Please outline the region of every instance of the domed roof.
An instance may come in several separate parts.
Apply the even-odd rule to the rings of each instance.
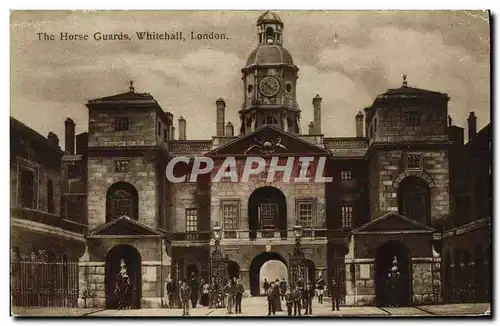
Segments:
[[[277,22],[283,24],[283,23],[280,17],[276,14],[270,11],[267,11],[258,18],[257,23],[258,24],[266,22]]]
[[[245,67],[248,67],[254,65],[279,64],[294,65],[292,56],[286,49],[281,46],[272,44],[264,44],[266,45],[261,45],[251,52],[247,60]]]

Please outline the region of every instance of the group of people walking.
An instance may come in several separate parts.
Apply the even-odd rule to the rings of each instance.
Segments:
[[[268,316],[275,315],[277,311],[283,311],[281,301],[285,301],[288,316],[301,316],[304,309],[304,315],[312,315],[312,303],[315,296],[317,297],[318,303],[322,304],[326,283],[320,274],[318,279],[314,285],[310,280],[306,284],[302,278],[296,281],[293,287],[287,284],[284,278],[278,279],[274,282],[268,282],[267,279],[264,279],[263,287],[267,298],[268,306]],[[339,304],[343,293],[340,281],[336,278],[332,278],[331,286],[332,304],[332,310],[339,310]]]
[[[168,308],[183,308],[183,316],[189,315],[190,306],[195,309],[199,304],[206,307],[213,308],[226,308],[226,314],[242,314],[242,300],[245,289],[238,278],[229,278],[223,285],[219,286],[214,279],[207,283],[202,279],[199,283],[196,277],[192,275],[189,281],[186,280],[175,282],[170,276],[166,285],[166,292],[168,299]],[[326,287],[326,282],[320,274],[314,285],[310,280],[306,282],[301,278],[291,286],[283,278],[270,282],[264,278],[263,286],[268,305],[268,316],[275,315],[277,311],[283,311],[282,300],[285,304],[287,313],[290,316],[310,315],[313,315],[312,308],[312,303],[315,296],[317,297],[318,303],[323,304],[324,291]],[[332,278],[331,285],[332,310],[339,310],[340,301],[343,295],[342,286],[341,282],[337,278]]]
[[[206,282],[202,279],[199,283],[196,277],[192,275],[189,281],[184,280],[177,283],[170,276],[166,284],[166,293],[168,300],[168,308],[183,308],[183,316],[189,315],[189,307],[195,308],[199,305],[210,308],[226,308],[228,314],[232,314],[234,308],[234,313],[241,314],[241,304],[244,291],[244,288],[239,279],[235,278],[231,278],[226,281],[223,286],[219,286],[214,278],[210,282]]]

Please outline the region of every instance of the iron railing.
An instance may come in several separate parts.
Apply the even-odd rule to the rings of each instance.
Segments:
[[[13,261],[11,265],[11,288],[12,302],[13,306],[32,307],[77,307],[78,296],[79,292],[78,287],[78,263],[74,261],[48,262],[33,260],[22,260],[20,261]]]

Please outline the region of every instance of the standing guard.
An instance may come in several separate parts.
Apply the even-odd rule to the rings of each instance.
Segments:
[[[318,298],[318,303],[322,304],[323,303],[323,299],[325,284],[325,282],[321,274],[321,272],[318,276],[318,280],[316,282],[316,294]]]
[[[120,264],[121,270],[117,273],[116,278],[115,293],[117,296],[117,310],[124,309],[130,309],[132,304],[133,285],[132,284],[129,277],[124,259],[122,257]]]

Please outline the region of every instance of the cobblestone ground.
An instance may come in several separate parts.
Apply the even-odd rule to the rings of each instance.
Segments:
[[[391,308],[363,307],[340,307],[340,311],[331,311],[330,303],[318,304],[316,299],[313,304],[313,316],[349,317],[360,316],[367,317],[371,316],[376,317],[403,316],[418,316],[475,315],[483,314],[491,305],[486,303],[476,304],[460,304]],[[20,316],[32,316],[36,317],[47,316],[60,316],[73,317],[77,316],[116,317],[134,317],[138,316],[151,317],[177,317],[182,316],[182,309],[141,309],[120,311],[116,310],[92,309],[50,308],[52,309],[28,308],[12,308],[13,315]],[[202,307],[190,309],[190,316],[225,317],[252,317],[267,316],[267,300],[263,297],[250,297],[243,300],[242,314],[227,314],[226,309],[210,309]],[[287,315],[286,311],[276,312],[276,317],[284,317]],[[284,303],[282,308],[286,309]],[[272,316],[269,318],[276,318]]]

